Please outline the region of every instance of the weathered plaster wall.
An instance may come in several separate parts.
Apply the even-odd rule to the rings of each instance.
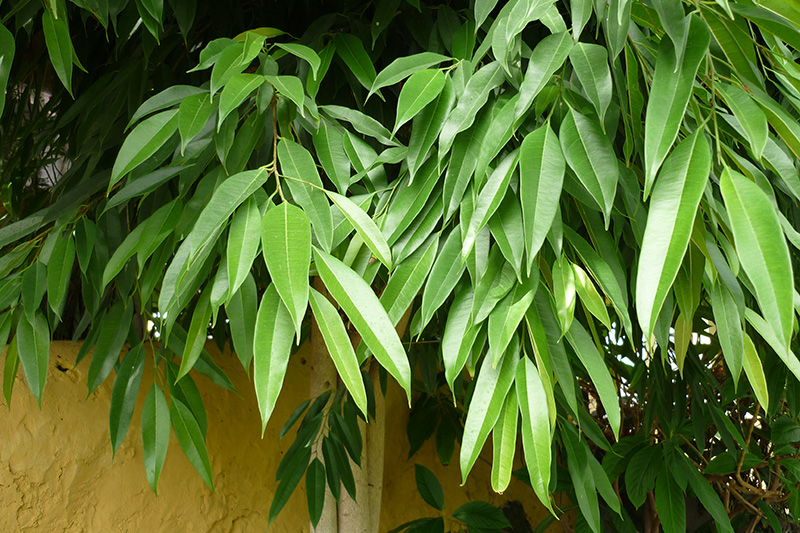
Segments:
[[[19,368],[10,410],[0,407],[0,531],[184,532],[242,532],[265,531],[269,506],[276,486],[273,479],[280,459],[292,440],[291,434],[278,442],[277,435],[284,421],[309,392],[308,366],[304,347],[291,360],[285,386],[263,440],[259,436],[260,421],[253,388],[235,356],[218,353],[210,344],[213,355],[234,382],[241,396],[220,389],[202,377],[196,377],[208,415],[208,446],[217,492],[209,490],[189,464],[173,435],[156,497],[148,486],[143,469],[139,420],[141,406],[152,378],[146,371],[137,406],[127,437],[112,462],[107,424],[112,378],[86,399],[87,360],[72,370],[78,347],[65,341],[52,344],[49,372],[40,412]],[[440,465],[431,441],[409,462],[405,432],[408,410],[403,393],[396,385],[389,388],[387,400],[388,422],[381,531],[386,531],[411,519],[435,514],[416,493],[413,462],[419,462],[431,468],[443,484],[448,512],[472,498],[499,504],[509,499],[522,501],[532,526],[547,513],[535,500],[531,490],[515,479],[503,496],[492,493],[489,482],[490,466],[479,460],[465,486],[461,488],[457,459],[446,468]],[[299,533],[309,530],[304,491],[302,483],[269,531]],[[490,458],[490,443],[483,452]]]

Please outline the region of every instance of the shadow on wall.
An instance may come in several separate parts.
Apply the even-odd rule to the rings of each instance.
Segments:
[[[152,379],[152,371],[145,373],[130,429],[113,462],[108,432],[108,411],[113,378],[86,399],[88,359],[72,370],[79,346],[64,341],[51,344],[50,366],[40,413],[19,369],[10,409],[0,408],[2,439],[0,446],[0,524],[9,531],[193,531],[249,532],[266,530],[268,509],[277,485],[274,481],[276,467],[293,440],[293,431],[280,442],[277,434],[293,409],[309,395],[308,347],[303,345],[291,359],[284,387],[262,441],[259,434],[260,418],[252,385],[235,356],[220,353],[212,342],[206,347],[234,383],[241,396],[222,389],[201,376],[196,378],[208,416],[207,444],[217,492],[212,492],[194,471],[172,434],[166,461],[155,496],[147,483],[142,460],[140,420],[141,406]],[[405,430],[409,412],[402,390],[391,382],[387,394],[387,425],[384,486],[380,531],[386,531],[414,518],[435,515],[415,490],[414,462],[430,467],[443,485],[448,513],[468,500],[484,500],[499,506],[510,500],[520,501],[530,524],[534,525],[547,514],[530,489],[514,478],[504,496],[491,492],[489,464],[479,460],[464,487],[460,487],[460,474],[456,459],[448,466],[442,466],[430,441],[409,461]],[[309,531],[304,485],[302,481],[269,532],[299,533]],[[487,444],[483,456],[491,458],[491,444]]]

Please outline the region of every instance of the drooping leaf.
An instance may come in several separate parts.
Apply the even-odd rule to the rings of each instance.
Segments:
[[[262,220],[257,201],[251,196],[237,209],[231,222],[226,250],[227,268],[229,284],[227,293],[231,295],[237,291],[247,276],[257,255],[261,238]]]
[[[678,64],[678,53],[670,39],[662,39],[659,48],[654,76],[646,111],[644,142],[645,197],[649,196],[650,191],[660,167],[671,147],[678,133],[691,93],[695,77],[701,61],[705,57],[710,38],[706,25],[696,16],[692,16],[686,48],[682,63]]]
[[[374,292],[358,274],[334,257],[318,249],[315,249],[315,263],[325,286],[350,319],[366,344],[381,365],[394,377],[407,393],[410,402],[410,369],[407,357],[392,323]]]
[[[109,428],[113,454],[115,454],[127,433],[133,413],[140,386],[144,368],[145,360],[144,344],[140,343],[126,354],[120,367],[112,389],[111,400],[109,411]]]
[[[287,202],[284,202],[278,206],[267,211],[261,222],[262,251],[271,277],[281,299],[290,313],[299,342],[301,325],[307,309],[309,287],[308,276],[311,259],[311,227],[309,218],[303,210]]]
[[[430,52],[422,52],[422,53],[401,57],[395,60],[375,76],[367,98],[384,87],[395,84],[422,70],[445,61],[449,58],[443,55]]]
[[[179,444],[192,465],[207,485],[213,490],[213,476],[204,439],[197,422],[189,408],[178,399],[173,397],[169,410],[171,423]]]
[[[383,234],[369,215],[355,203],[346,197],[330,191],[326,191],[326,194],[341,211],[345,217],[352,225],[358,234],[381,262],[391,271],[392,269],[392,257],[390,248]]]
[[[174,109],[161,112],[147,119],[136,126],[128,135],[122,145],[113,167],[108,187],[109,191],[119,180],[154,154],[171,138],[178,128],[179,119],[178,110]]]
[[[443,511],[445,502],[444,497],[444,493],[441,485],[435,475],[427,468],[419,464],[415,464],[415,479],[418,492],[424,501],[439,511]]]
[[[340,377],[363,414],[367,417],[367,398],[359,363],[347,332],[337,311],[327,298],[312,288],[310,302],[316,322]]]
[[[523,446],[528,474],[535,493],[544,506],[552,511],[549,494],[549,488],[551,469],[551,432],[547,406],[546,393],[541,380],[539,371],[529,358],[524,357],[517,367],[515,381],[519,408],[522,420],[521,429]]]
[[[282,388],[291,351],[293,323],[291,315],[278,294],[275,283],[271,283],[261,299],[256,320],[253,345],[254,357],[254,380],[257,398],[262,420],[262,436],[270,417]]]
[[[596,110],[600,123],[603,124],[607,109],[611,102],[613,89],[611,75],[608,65],[608,55],[606,49],[600,45],[578,42],[569,52],[570,61],[586,94]],[[591,7],[591,3],[587,0],[586,4]]]
[[[502,494],[509,485],[513,466],[517,437],[517,427],[519,415],[516,390],[512,384],[504,403],[497,421],[492,431],[493,443],[493,452],[491,481],[493,490]],[[518,371],[522,364],[518,365]]]
[[[727,168],[722,172],[721,189],[729,215],[738,257],[741,264],[755,288],[757,301],[766,318],[783,344],[788,346],[792,331],[793,311],[793,278],[788,248],[775,211],[766,194],[755,184],[740,174]]]
[[[141,420],[143,452],[146,476],[153,491],[157,494],[157,485],[165,460],[169,442],[170,430],[170,411],[164,393],[157,383],[153,383],[145,399],[142,409]]]
[[[653,332],[657,317],[682,264],[690,238],[699,203],[707,182],[711,166],[711,154],[709,145],[703,133],[699,130],[680,143],[666,161],[661,171],[650,201],[647,225],[645,229],[637,273],[636,306],[640,325],[648,339]]]
[[[419,114],[421,110],[438,97],[446,83],[446,76],[439,70],[420,70],[411,75],[409,79],[404,83],[398,99],[396,118],[393,132],[395,132],[404,124]]]
[[[41,399],[47,376],[50,342],[50,330],[46,319],[42,313],[37,310],[31,319],[25,314],[21,315],[17,324],[17,334],[15,338],[17,356],[22,365],[28,385],[41,408]]]

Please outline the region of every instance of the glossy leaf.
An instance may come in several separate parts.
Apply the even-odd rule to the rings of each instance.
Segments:
[[[310,303],[318,327],[321,332],[329,353],[343,382],[347,388],[356,404],[367,417],[367,398],[359,363],[347,332],[337,311],[331,303],[318,291],[311,289]]]
[[[291,315],[279,296],[274,283],[267,288],[261,300],[256,320],[253,345],[254,359],[254,381],[259,408],[262,420],[262,436],[270,418],[279,394],[282,388],[291,351],[293,332],[293,323]]]
[[[711,165],[711,154],[708,142],[703,134],[699,131],[680,143],[663,165],[650,202],[647,224],[643,239],[637,274],[636,299],[639,324],[648,338],[653,332],[656,320],[666,297],[678,273],[688,246],[699,203],[707,182]]]
[[[179,120],[178,110],[168,110],[156,114],[137,125],[128,135],[122,145],[113,167],[108,188],[110,191],[115,183],[158,151],[173,135],[177,129]]]
[[[445,75],[440,70],[420,70],[411,75],[409,79],[404,83],[398,99],[396,118],[393,132],[395,132],[404,124],[419,114],[419,112],[431,102],[436,99],[444,88],[446,81]]]
[[[366,344],[378,361],[398,382],[405,391],[410,400],[410,368],[405,352],[392,322],[375,294],[359,275],[340,261],[319,249],[315,249],[316,266],[327,289],[350,319]]]
[[[384,236],[370,216],[355,203],[346,197],[330,191],[326,191],[326,194],[341,211],[373,253],[391,272],[392,268],[392,255],[388,244]]]
[[[29,388],[35,397],[40,408],[43,390],[46,382],[49,358],[50,338],[50,330],[46,318],[39,310],[30,318],[24,314],[19,318],[17,325],[17,334],[15,338],[17,355],[22,365]]]
[[[109,410],[109,428],[113,454],[115,454],[126,435],[130,424],[139,390],[143,373],[145,361],[145,354],[144,345],[140,343],[126,354],[115,379],[111,395],[111,402]]]
[[[229,284],[228,294],[232,295],[241,286],[248,274],[258,253],[261,236],[262,220],[259,208],[255,199],[251,196],[237,209],[231,222],[226,250],[227,268]]]
[[[593,105],[602,124],[611,101],[613,89],[611,75],[608,65],[608,55],[605,48],[599,45],[578,42],[569,52],[570,61],[586,94]],[[592,5],[587,1],[587,5]]]
[[[493,452],[491,481],[493,490],[502,494],[509,485],[513,466],[517,437],[517,427],[519,415],[516,389],[512,386],[504,403],[497,421],[492,431],[493,443]],[[518,369],[523,365],[519,364]]]
[[[659,48],[654,76],[646,111],[644,142],[645,198],[649,194],[659,168],[667,155],[678,133],[691,94],[693,83],[701,61],[705,56],[710,39],[708,30],[698,17],[692,16],[686,48],[682,63],[678,63],[678,55],[671,40],[662,38]]]
[[[261,234],[263,255],[274,284],[282,300],[290,312],[298,341],[300,337],[301,324],[307,308],[309,287],[308,275],[311,258],[311,228],[309,218],[304,211],[285,201],[278,206],[267,211],[261,222]]]
[[[395,84],[422,70],[447,60],[446,56],[430,52],[425,52],[417,54],[401,57],[395,60],[375,76],[367,98],[378,91],[382,88]],[[410,78],[407,83],[411,82]]]
[[[170,433],[170,410],[163,392],[155,382],[151,387],[146,397],[142,408],[141,421],[143,451],[145,470],[148,481],[153,491],[157,494],[157,486],[167,453]]]
[[[204,439],[196,420],[187,406],[174,397],[169,409],[172,426],[179,444],[192,465],[207,485],[213,490],[213,484],[212,473]]]

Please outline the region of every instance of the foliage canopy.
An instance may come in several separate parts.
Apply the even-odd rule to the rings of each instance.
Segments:
[[[19,365],[39,402],[45,388],[49,341],[55,338],[85,339],[78,360],[90,353],[89,392],[116,372],[109,420],[113,450],[125,439],[138,389],[148,389],[142,420],[145,470],[155,489],[171,429],[203,479],[213,485],[204,439],[207,421],[193,379],[200,373],[224,388],[232,385],[203,347],[209,333],[221,346],[229,342],[254,381],[264,425],[270,417],[294,346],[308,337],[312,320],[320,330],[344,386],[302,404],[283,431],[303,419],[278,476],[281,482],[269,516],[274,517],[305,473],[312,521],[318,518],[326,478],[334,495],[355,489],[347,457],[360,461],[357,419],[369,416],[377,393],[362,369],[371,358],[415,400],[409,430],[412,451],[435,433],[441,460],[450,461],[456,439],[465,479],[491,433],[494,450],[492,484],[500,492],[508,485],[519,435],[527,469],[517,472],[556,516],[551,493],[566,491],[579,508],[578,528],[635,532],[660,521],[665,531],[754,529],[762,520],[776,530],[800,517],[800,363],[795,355],[800,294],[795,290],[800,232],[800,125],[800,5],[794,0],[528,0],[428,3],[419,1],[242,3],[140,0],[19,1],[0,6],[0,103],[3,158],[0,168],[0,342],[10,340],[2,380],[7,404]],[[154,364],[155,382],[141,384],[144,364]],[[323,431],[322,457],[314,457],[310,444]],[[159,338],[152,361],[143,347]],[[704,509],[686,512],[698,500]]]

